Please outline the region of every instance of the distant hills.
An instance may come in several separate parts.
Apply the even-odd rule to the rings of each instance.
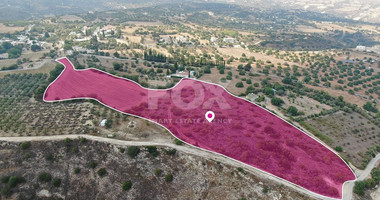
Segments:
[[[159,4],[163,3],[178,2],[182,1],[170,0],[0,0],[0,21],[13,20],[21,20],[33,18],[37,18],[55,15],[61,15],[68,14],[81,13],[91,11],[100,11],[117,9],[124,8],[133,8],[145,6],[150,6]]]
[[[309,11],[331,14],[341,17],[356,20],[375,23],[380,23],[380,0],[205,0],[211,2],[221,2],[238,4],[248,6],[264,8],[273,9],[273,8],[288,9],[301,9]]]
[[[34,18],[38,18],[47,16],[80,13],[91,11],[98,11],[118,9],[151,6],[168,3],[195,2],[216,2],[242,5],[247,6],[264,9],[298,9],[334,15],[338,17],[375,23],[380,23],[380,0],[79,0],[5,0],[0,0],[0,21],[9,20],[20,20]]]

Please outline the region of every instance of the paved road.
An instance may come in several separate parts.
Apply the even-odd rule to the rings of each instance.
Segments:
[[[362,181],[368,177],[374,167],[376,167],[380,160],[380,154],[379,154],[374,158],[372,159],[364,170],[357,174],[357,181]],[[355,184],[355,182],[349,182],[344,185],[344,187],[343,200],[352,200],[353,198],[353,188]]]
[[[56,141],[63,140],[67,138],[75,139],[79,137],[83,137],[89,140],[97,141],[101,142],[105,142],[116,145],[123,146],[151,146],[149,145],[157,146],[174,148],[178,151],[216,161],[230,165],[236,167],[241,167],[246,171],[257,176],[262,178],[271,180],[279,183],[295,190],[306,195],[318,200],[331,199],[329,198],[324,198],[317,194],[311,192],[296,185],[290,183],[279,178],[269,174],[261,171],[243,163],[234,160],[228,157],[208,151],[186,145],[176,145],[172,143],[155,142],[147,141],[127,141],[115,139],[101,137],[89,135],[57,135],[55,136],[42,136],[20,137],[0,137],[0,141],[16,142],[33,141],[50,141],[54,140]]]

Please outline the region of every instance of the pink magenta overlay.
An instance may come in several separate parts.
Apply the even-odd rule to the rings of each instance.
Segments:
[[[134,115],[154,121],[168,129],[176,137],[189,144],[224,155],[269,173],[321,195],[340,199],[342,195],[342,187],[344,182],[356,179],[352,171],[341,158],[326,147],[301,131],[268,111],[252,103],[229,94],[223,87],[217,85],[191,79],[183,79],[173,88],[166,90],[154,90],[144,88],[132,81],[111,75],[96,69],[75,70],[70,61],[66,58],[56,60],[64,65],[65,69],[62,73],[45,91],[44,100],[50,102],[82,98],[93,98],[108,106],[124,113]],[[205,118],[206,111],[213,111],[216,116],[212,122],[208,122]]]

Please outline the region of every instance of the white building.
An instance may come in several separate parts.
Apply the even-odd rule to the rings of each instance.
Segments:
[[[167,37],[163,37],[159,39],[159,42],[162,43],[166,44],[170,44],[174,41],[173,40],[171,36],[165,36]]]
[[[235,39],[233,38],[223,38],[223,42],[228,43],[235,43]]]
[[[95,53],[95,50],[89,49],[83,47],[77,46],[73,46],[72,48],[74,49],[72,50],[83,53],[91,54]]]
[[[80,42],[87,41],[91,39],[90,37],[86,37],[82,38],[78,38],[73,40],[73,41]]]
[[[218,38],[216,37],[211,37],[210,41],[213,43],[214,43],[218,42]]]
[[[357,46],[356,49],[358,51],[366,51],[366,46]]]

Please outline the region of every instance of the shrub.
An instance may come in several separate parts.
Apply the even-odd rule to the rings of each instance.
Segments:
[[[377,110],[376,106],[374,106],[371,102],[367,102],[363,107],[365,110],[376,113],[378,112],[378,108]]]
[[[134,158],[140,153],[140,149],[139,148],[134,146],[130,146],[129,148],[128,146],[127,153],[130,157]]]
[[[89,164],[89,167],[93,169],[97,166],[96,162],[95,161],[91,161]]]
[[[66,146],[70,146],[72,141],[70,138],[65,138],[64,141],[66,145]]]
[[[271,99],[271,103],[276,106],[280,106],[285,102],[280,98],[274,97]]]
[[[365,182],[363,181],[358,181],[360,182],[355,182],[354,191],[354,193],[362,196],[363,194],[364,196],[365,188]]]
[[[156,168],[154,172],[154,173],[157,177],[161,176],[162,172],[162,170],[158,168]]]
[[[50,174],[45,172],[44,172],[40,174],[39,177],[39,181],[42,182],[50,182],[52,178]]]
[[[269,191],[269,187],[268,186],[264,186],[263,191],[262,189],[263,193],[268,193]]]
[[[6,187],[1,190],[2,195],[7,196],[8,196],[12,193],[11,192],[10,188]]]
[[[241,173],[245,174],[245,172],[243,168],[239,167],[236,169]]]
[[[297,116],[298,114],[298,109],[297,108],[293,106],[289,106],[287,110],[288,113],[293,116]]]
[[[150,154],[154,157],[157,157],[159,153],[157,150],[157,147],[153,146],[150,146],[146,147],[146,148]]]
[[[122,184],[122,189],[126,191],[131,189],[132,185],[132,182],[131,181],[127,181]]]
[[[59,178],[54,178],[53,182],[53,186],[56,187],[60,187],[61,183],[61,179]]]
[[[30,142],[24,142],[20,144],[20,146],[22,150],[26,150],[26,149],[30,148],[31,144]]]
[[[244,71],[239,71],[239,75],[241,75],[242,76],[246,74],[246,72]]]
[[[81,170],[80,168],[75,168],[74,171],[75,174],[79,174]]]
[[[83,137],[80,138],[80,143],[86,143],[87,141],[87,139]]]
[[[105,168],[100,168],[97,172],[98,175],[102,177],[106,175],[107,172]]]
[[[182,141],[176,138],[175,137],[174,142],[176,145],[181,145],[184,143]]]
[[[8,185],[11,189],[12,188],[16,186],[20,183],[26,182],[24,181],[26,180],[22,177],[16,176],[11,176],[8,181]]]
[[[343,150],[344,149],[340,146],[336,146],[334,149],[338,152],[342,152]]]
[[[168,155],[175,155],[176,151],[176,149],[168,149],[170,150],[166,149],[163,149],[164,152]]]
[[[1,178],[1,182],[4,183],[8,183],[10,177],[8,176],[4,176]]]
[[[170,174],[166,174],[165,177],[165,181],[168,182],[172,182],[173,180],[173,175],[169,173]]]
[[[53,161],[54,158],[52,154],[50,153],[46,155],[45,154],[45,159],[48,161]]]

